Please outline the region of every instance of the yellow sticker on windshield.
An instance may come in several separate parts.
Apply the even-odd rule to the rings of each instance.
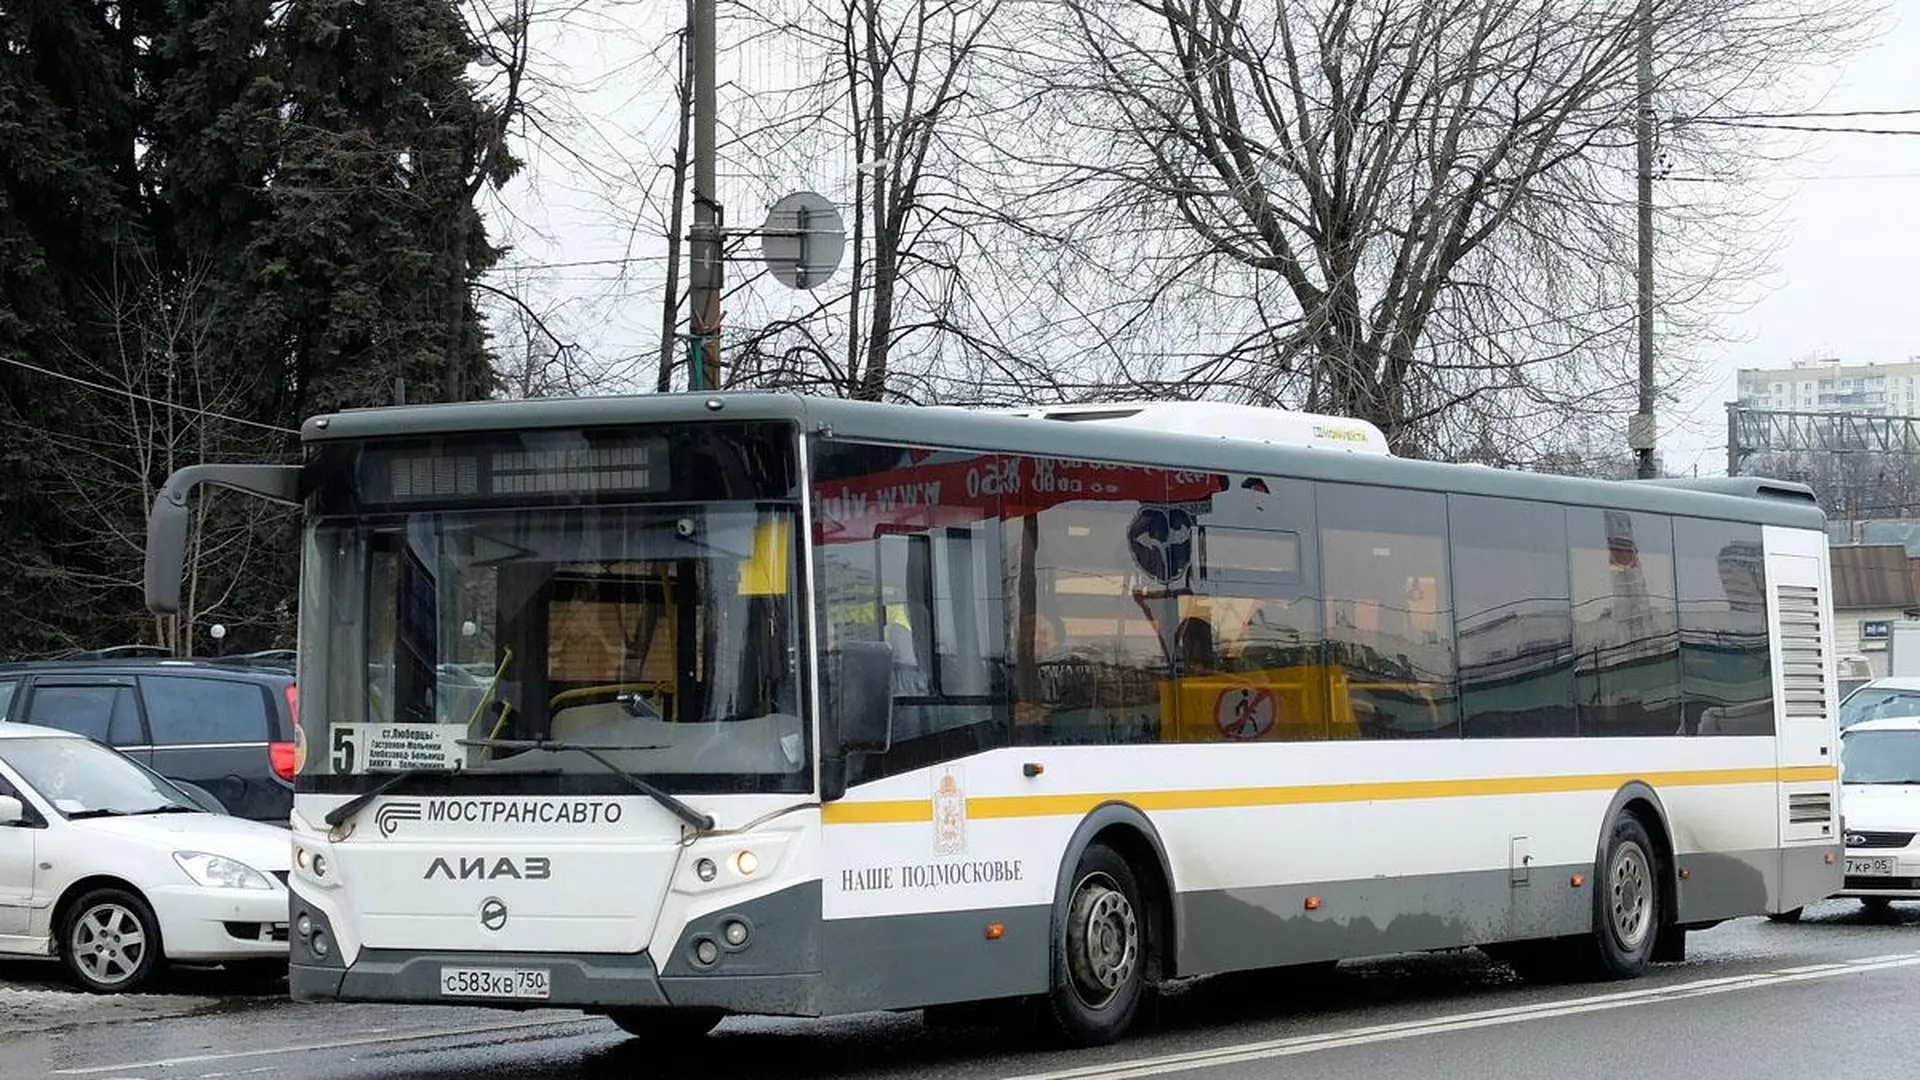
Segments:
[[[788,518],[762,519],[752,530],[751,552],[740,568],[738,594],[745,596],[761,596],[784,595],[787,591],[791,534]]]

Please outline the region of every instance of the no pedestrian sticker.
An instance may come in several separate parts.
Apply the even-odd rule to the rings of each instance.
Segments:
[[[1277,704],[1271,691],[1263,688],[1236,688],[1223,691],[1216,703],[1215,714],[1216,726],[1226,738],[1234,740],[1254,740],[1262,737],[1272,730],[1276,718]]]

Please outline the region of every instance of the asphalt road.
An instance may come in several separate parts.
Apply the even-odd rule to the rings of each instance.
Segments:
[[[1850,900],[1814,906],[1799,926],[1744,919],[1692,937],[1689,960],[1630,983],[1530,986],[1473,950],[1345,964],[1325,982],[1269,975],[1201,980],[1169,989],[1149,1030],[1116,1047],[1074,1053],[1048,1049],[1012,1026],[929,1030],[916,1014],[877,1014],[823,1021],[729,1020],[698,1046],[674,1054],[626,1037],[606,1021],[558,1011],[503,1013],[463,1008],[299,1005],[263,991],[239,992],[221,972],[180,972],[156,993],[109,1000],[65,993],[51,968],[0,965],[0,1077],[176,1080],[251,1077],[315,1080],[522,1080],[630,1076],[677,1080],[894,1080],[1131,1080],[1135,1078],[1405,1078],[1616,1075],[1673,1080],[1907,1076],[1913,1002],[1920,999],[1920,903],[1872,917]]]

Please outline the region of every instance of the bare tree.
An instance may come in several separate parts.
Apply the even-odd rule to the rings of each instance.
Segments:
[[[208,368],[210,337],[200,269],[175,278],[148,263],[133,277],[114,276],[91,298],[116,347],[106,356],[69,348],[63,367],[94,391],[81,398],[82,414],[34,433],[65,488],[57,493],[69,517],[71,540],[55,574],[100,597],[105,610],[137,610],[144,585],[145,523],[160,483],[175,469],[197,462],[257,458],[262,444],[277,445],[288,432],[237,417],[257,389],[231,371]],[[188,545],[181,613],[154,618],[151,639],[179,655],[194,655],[204,626],[217,621],[233,626],[239,639],[291,647],[291,619],[279,613],[233,607],[245,583],[295,563],[290,514],[253,499],[208,496],[198,500]]]
[[[476,281],[475,286],[491,324],[496,373],[507,397],[522,398],[586,394],[602,387],[602,373],[587,369],[578,346],[561,328],[564,301],[539,299],[541,291],[530,284],[532,273],[511,267],[500,275],[498,283]]]
[[[1667,165],[1735,181],[1753,141],[1711,124],[1673,122],[1708,113],[1733,114],[1775,92],[1785,74],[1845,46],[1853,12],[1842,5],[1782,5],[1769,0],[1441,0],[1416,4],[1382,0],[1074,0],[1057,6],[1061,46],[1035,59],[1034,74],[1059,90],[1059,108],[1038,128],[1032,163],[1055,177],[1045,195],[1087,208],[1080,236],[1103,243],[1140,298],[1108,325],[1148,330],[1173,308],[1193,330],[1190,356],[1171,365],[1170,380],[1253,399],[1363,417],[1380,425],[1401,452],[1474,441],[1490,431],[1520,441],[1548,438],[1568,415],[1618,413],[1632,396],[1633,146],[1636,28],[1652,19]],[[1735,202],[1663,189],[1662,232],[1661,296],[1669,344],[1753,248]]]
[[[841,206],[850,228],[846,271],[821,288],[795,297],[757,286],[728,295],[730,384],[798,387],[862,398],[935,398],[955,372],[1011,356],[993,290],[976,285],[997,275],[995,242],[1015,222],[996,192],[989,132],[1005,124],[1006,85],[994,76],[1007,45],[999,25],[1011,0],[795,0],[739,10],[731,22],[736,50],[772,51],[804,74],[788,84],[754,87],[726,147],[768,198],[793,187],[797,177],[821,177],[820,160],[843,163],[824,178],[823,191]]]

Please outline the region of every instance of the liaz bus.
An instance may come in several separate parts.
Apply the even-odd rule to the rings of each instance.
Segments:
[[[1741,915],[1788,912],[1840,889],[1832,617],[1823,516],[1804,487],[1757,479],[1608,483],[1398,458],[1366,424],[1268,411],[1178,404],[1009,413],[730,393],[393,407],[309,419],[298,464],[193,465],[168,479],[150,521],[149,606],[177,610],[193,489],[211,483],[298,505],[304,512],[290,983],[296,999],[576,1007],[653,1037],[702,1035],[728,1013],[807,1016],[1023,1001],[1076,1045],[1117,1039],[1163,980],[1476,945],[1545,977],[1630,977],[1683,952],[1686,932]]]

